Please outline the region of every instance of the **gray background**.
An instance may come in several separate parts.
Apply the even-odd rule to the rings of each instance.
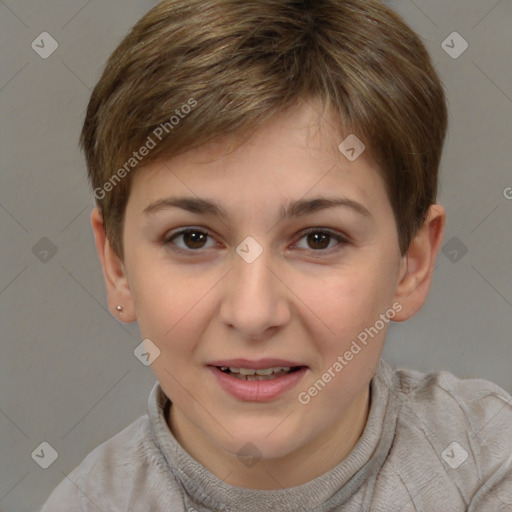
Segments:
[[[117,322],[107,310],[104,283],[88,217],[94,203],[85,178],[85,165],[76,145],[88,98],[107,58],[132,24],[157,2],[153,1],[0,0],[1,68],[0,84],[1,120],[0,230],[1,235],[0,314],[2,330],[0,375],[0,511],[9,512],[37,510],[52,490],[91,450],[146,412],[147,397],[156,377],[132,353],[141,341],[136,324],[126,325]],[[512,392],[511,356],[512,300],[512,199],[512,176],[510,160],[512,108],[512,3],[508,0],[406,0],[390,2],[424,39],[445,85],[450,109],[450,129],[442,164],[439,202],[445,206],[449,218],[429,299],[419,314],[406,323],[391,325],[384,356],[393,365],[423,370],[446,369],[462,377],[486,377]],[[30,455],[44,440],[54,447],[59,456],[48,469],[42,469]],[[45,60],[30,45],[44,31],[58,41],[58,49]],[[470,44],[459,58],[452,58],[441,45],[454,30]],[[459,49],[459,41],[445,43]]]

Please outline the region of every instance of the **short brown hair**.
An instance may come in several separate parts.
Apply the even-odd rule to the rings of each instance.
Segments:
[[[140,19],[111,55],[90,99],[80,140],[86,158],[89,179],[102,214],[107,237],[118,255],[124,259],[122,234],[124,215],[130,191],[131,170],[141,166],[133,151],[158,141],[144,156],[142,165],[159,159],[171,157],[213,141],[219,136],[248,133],[301,100],[318,99],[339,121],[341,127],[348,128],[362,140],[379,166],[395,216],[401,254],[405,253],[437,195],[438,172],[447,126],[447,108],[443,87],[422,41],[397,13],[378,0],[256,0],[249,2],[234,0],[163,0]]]

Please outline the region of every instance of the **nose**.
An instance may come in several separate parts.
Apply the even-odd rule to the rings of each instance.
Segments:
[[[250,262],[237,254],[234,259],[234,268],[226,277],[223,300],[220,310],[220,319],[229,327],[236,330],[241,338],[256,340],[262,340],[275,333],[277,329],[286,325],[290,320],[291,314],[290,310],[289,297],[290,292],[280,274],[279,266],[273,258],[269,250],[264,250],[254,261]]]

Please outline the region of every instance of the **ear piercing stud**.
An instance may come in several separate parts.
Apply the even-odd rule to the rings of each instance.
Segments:
[[[120,312],[124,311],[123,310],[123,306],[120,305],[116,305],[116,310]]]

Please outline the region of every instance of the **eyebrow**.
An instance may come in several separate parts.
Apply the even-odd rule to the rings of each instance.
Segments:
[[[318,198],[297,200],[290,203],[281,209],[280,221],[286,218],[305,216],[319,211],[335,207],[347,207],[359,214],[368,218],[373,218],[368,209],[358,202],[348,198],[328,197],[320,197]],[[217,203],[204,199],[192,197],[171,197],[158,200],[144,208],[143,213],[147,215],[172,208],[180,208],[190,212],[202,215],[211,215],[220,219],[226,219],[228,216],[226,211]]]

